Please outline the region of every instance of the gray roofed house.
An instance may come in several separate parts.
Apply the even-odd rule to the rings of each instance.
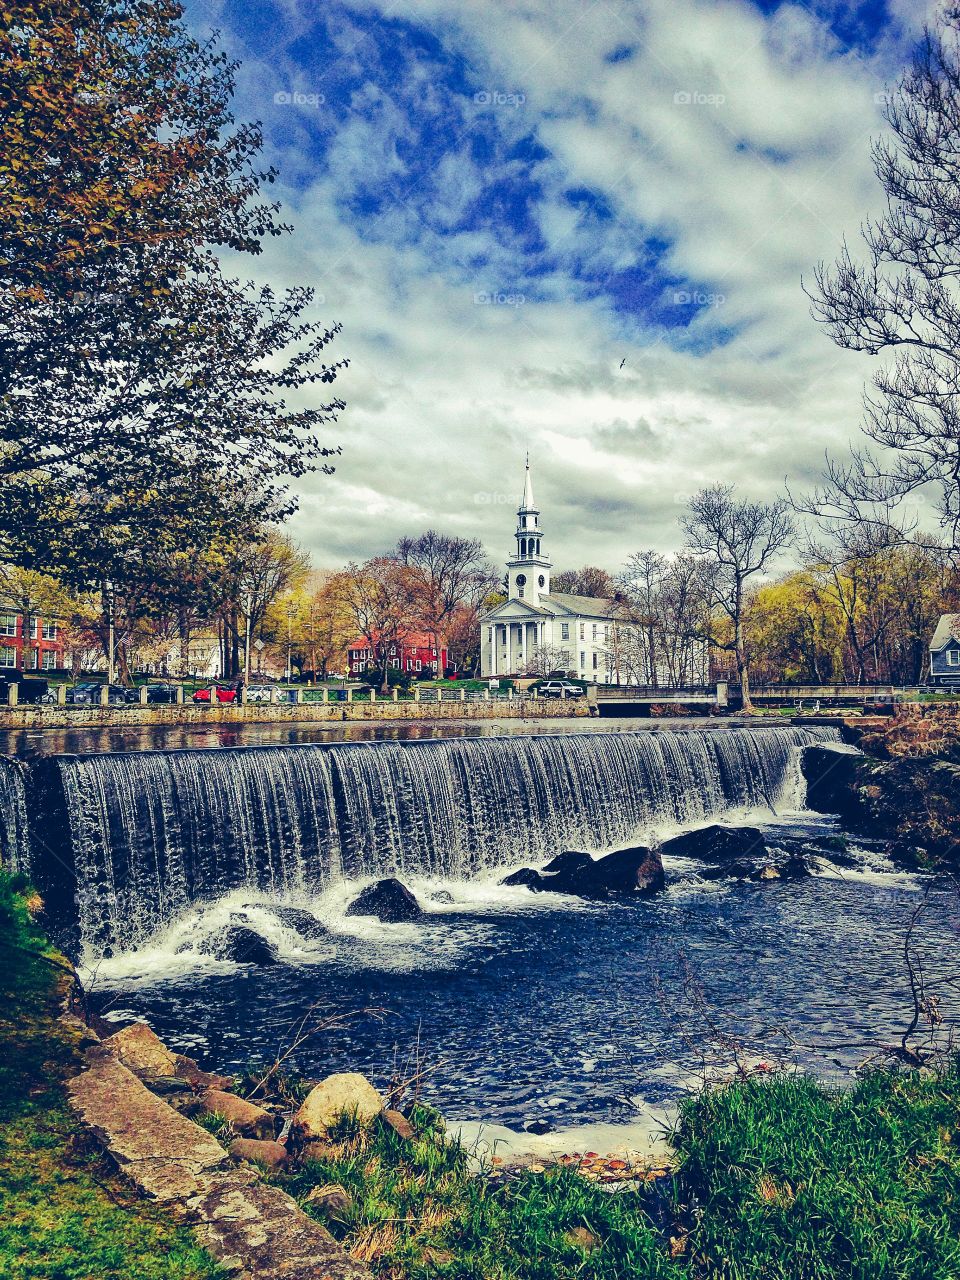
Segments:
[[[930,661],[929,674],[932,683],[943,685],[960,685],[960,613],[942,614],[930,642]]]

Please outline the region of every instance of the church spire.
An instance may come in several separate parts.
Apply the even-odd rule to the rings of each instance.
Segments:
[[[525,467],[525,476],[523,496],[521,507],[521,511],[533,511],[537,510],[535,505],[533,491],[529,457],[529,453],[527,451]]]

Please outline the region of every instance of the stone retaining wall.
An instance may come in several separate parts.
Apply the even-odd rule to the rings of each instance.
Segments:
[[[526,698],[514,700],[421,702],[393,701],[284,704],[259,703],[242,706],[221,703],[211,707],[200,704],[93,707],[67,707],[40,705],[24,705],[0,709],[0,729],[37,728],[95,728],[142,725],[234,724],[251,723],[329,723],[379,721],[488,720],[527,718],[574,718],[591,715],[585,700],[569,701]]]

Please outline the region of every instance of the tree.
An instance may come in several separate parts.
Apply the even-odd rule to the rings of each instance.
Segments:
[[[248,631],[252,641],[261,638],[268,640],[276,634],[277,618],[273,616],[269,630],[261,636],[269,611],[280,596],[302,585],[309,570],[309,558],[290,538],[270,529],[263,529],[259,536],[235,543],[229,548],[218,590],[218,615],[222,649],[221,662],[224,675],[239,676],[245,665],[245,644]]]
[[[615,593],[615,582],[609,573],[597,566],[586,566],[578,570],[566,570],[553,575],[551,582],[552,590],[560,593],[607,599],[612,598]]]
[[[259,192],[275,175],[256,166],[263,139],[258,125],[236,126],[230,110],[236,67],[212,41],[202,45],[188,35],[180,6],[167,0],[55,0],[50,4],[13,3],[0,30],[0,338],[0,533],[10,557],[27,566],[55,565],[92,586],[111,574],[104,562],[116,544],[149,543],[158,531],[181,550],[203,544],[205,536],[237,536],[291,508],[285,480],[326,464],[332,451],[316,435],[343,406],[338,399],[290,409],[288,395],[333,382],[344,363],[324,364],[324,352],[339,330],[303,319],[312,292],[298,288],[281,295],[224,277],[214,249],[258,253],[263,237],[287,231]]]
[[[452,536],[429,530],[417,537],[400,539],[395,552],[397,560],[411,571],[409,580],[417,600],[416,610],[422,626],[430,633],[435,648],[439,648],[455,615],[460,612],[459,624],[461,631],[468,619],[462,611],[472,614],[479,644],[478,610],[482,601],[497,584],[500,576],[487,558],[480,540]]]
[[[717,570],[711,584],[716,605],[729,619],[733,635],[720,646],[730,649],[735,658],[744,711],[751,712],[749,663],[744,624],[749,579],[766,568],[789,543],[793,535],[793,525],[785,500],[777,499],[768,505],[735,498],[733,485],[714,485],[697,493],[690,501],[687,515],[681,520],[690,550],[709,559]]]
[[[381,692],[389,692],[389,670],[392,649],[395,656],[405,635],[415,627],[419,605],[419,580],[410,567],[393,557],[378,556],[360,565],[351,562],[343,573],[344,601],[357,632],[365,638],[381,678]]]
[[[6,564],[0,564],[0,608],[20,616],[22,620],[23,654],[23,669],[29,669],[37,664],[30,658],[38,652],[37,624],[41,618],[48,622],[70,620],[76,608],[76,600],[62,583],[48,575]]]
[[[830,462],[826,489],[810,504],[856,524],[868,521],[883,528],[893,526],[895,506],[909,495],[930,492],[952,549],[960,547],[960,308],[956,292],[960,263],[960,10],[952,8],[933,30],[927,29],[907,73],[884,111],[893,136],[874,143],[874,167],[887,199],[886,211],[863,229],[868,261],[858,263],[846,249],[832,270],[820,265],[811,295],[814,314],[839,346],[875,355],[888,351],[894,357],[874,375],[872,391],[866,394],[864,433],[883,452],[855,451],[850,462]]]

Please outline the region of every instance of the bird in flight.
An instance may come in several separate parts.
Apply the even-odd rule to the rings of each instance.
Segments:
[[[625,365],[626,361],[626,360],[625,356],[621,361],[619,368],[622,370]]]

